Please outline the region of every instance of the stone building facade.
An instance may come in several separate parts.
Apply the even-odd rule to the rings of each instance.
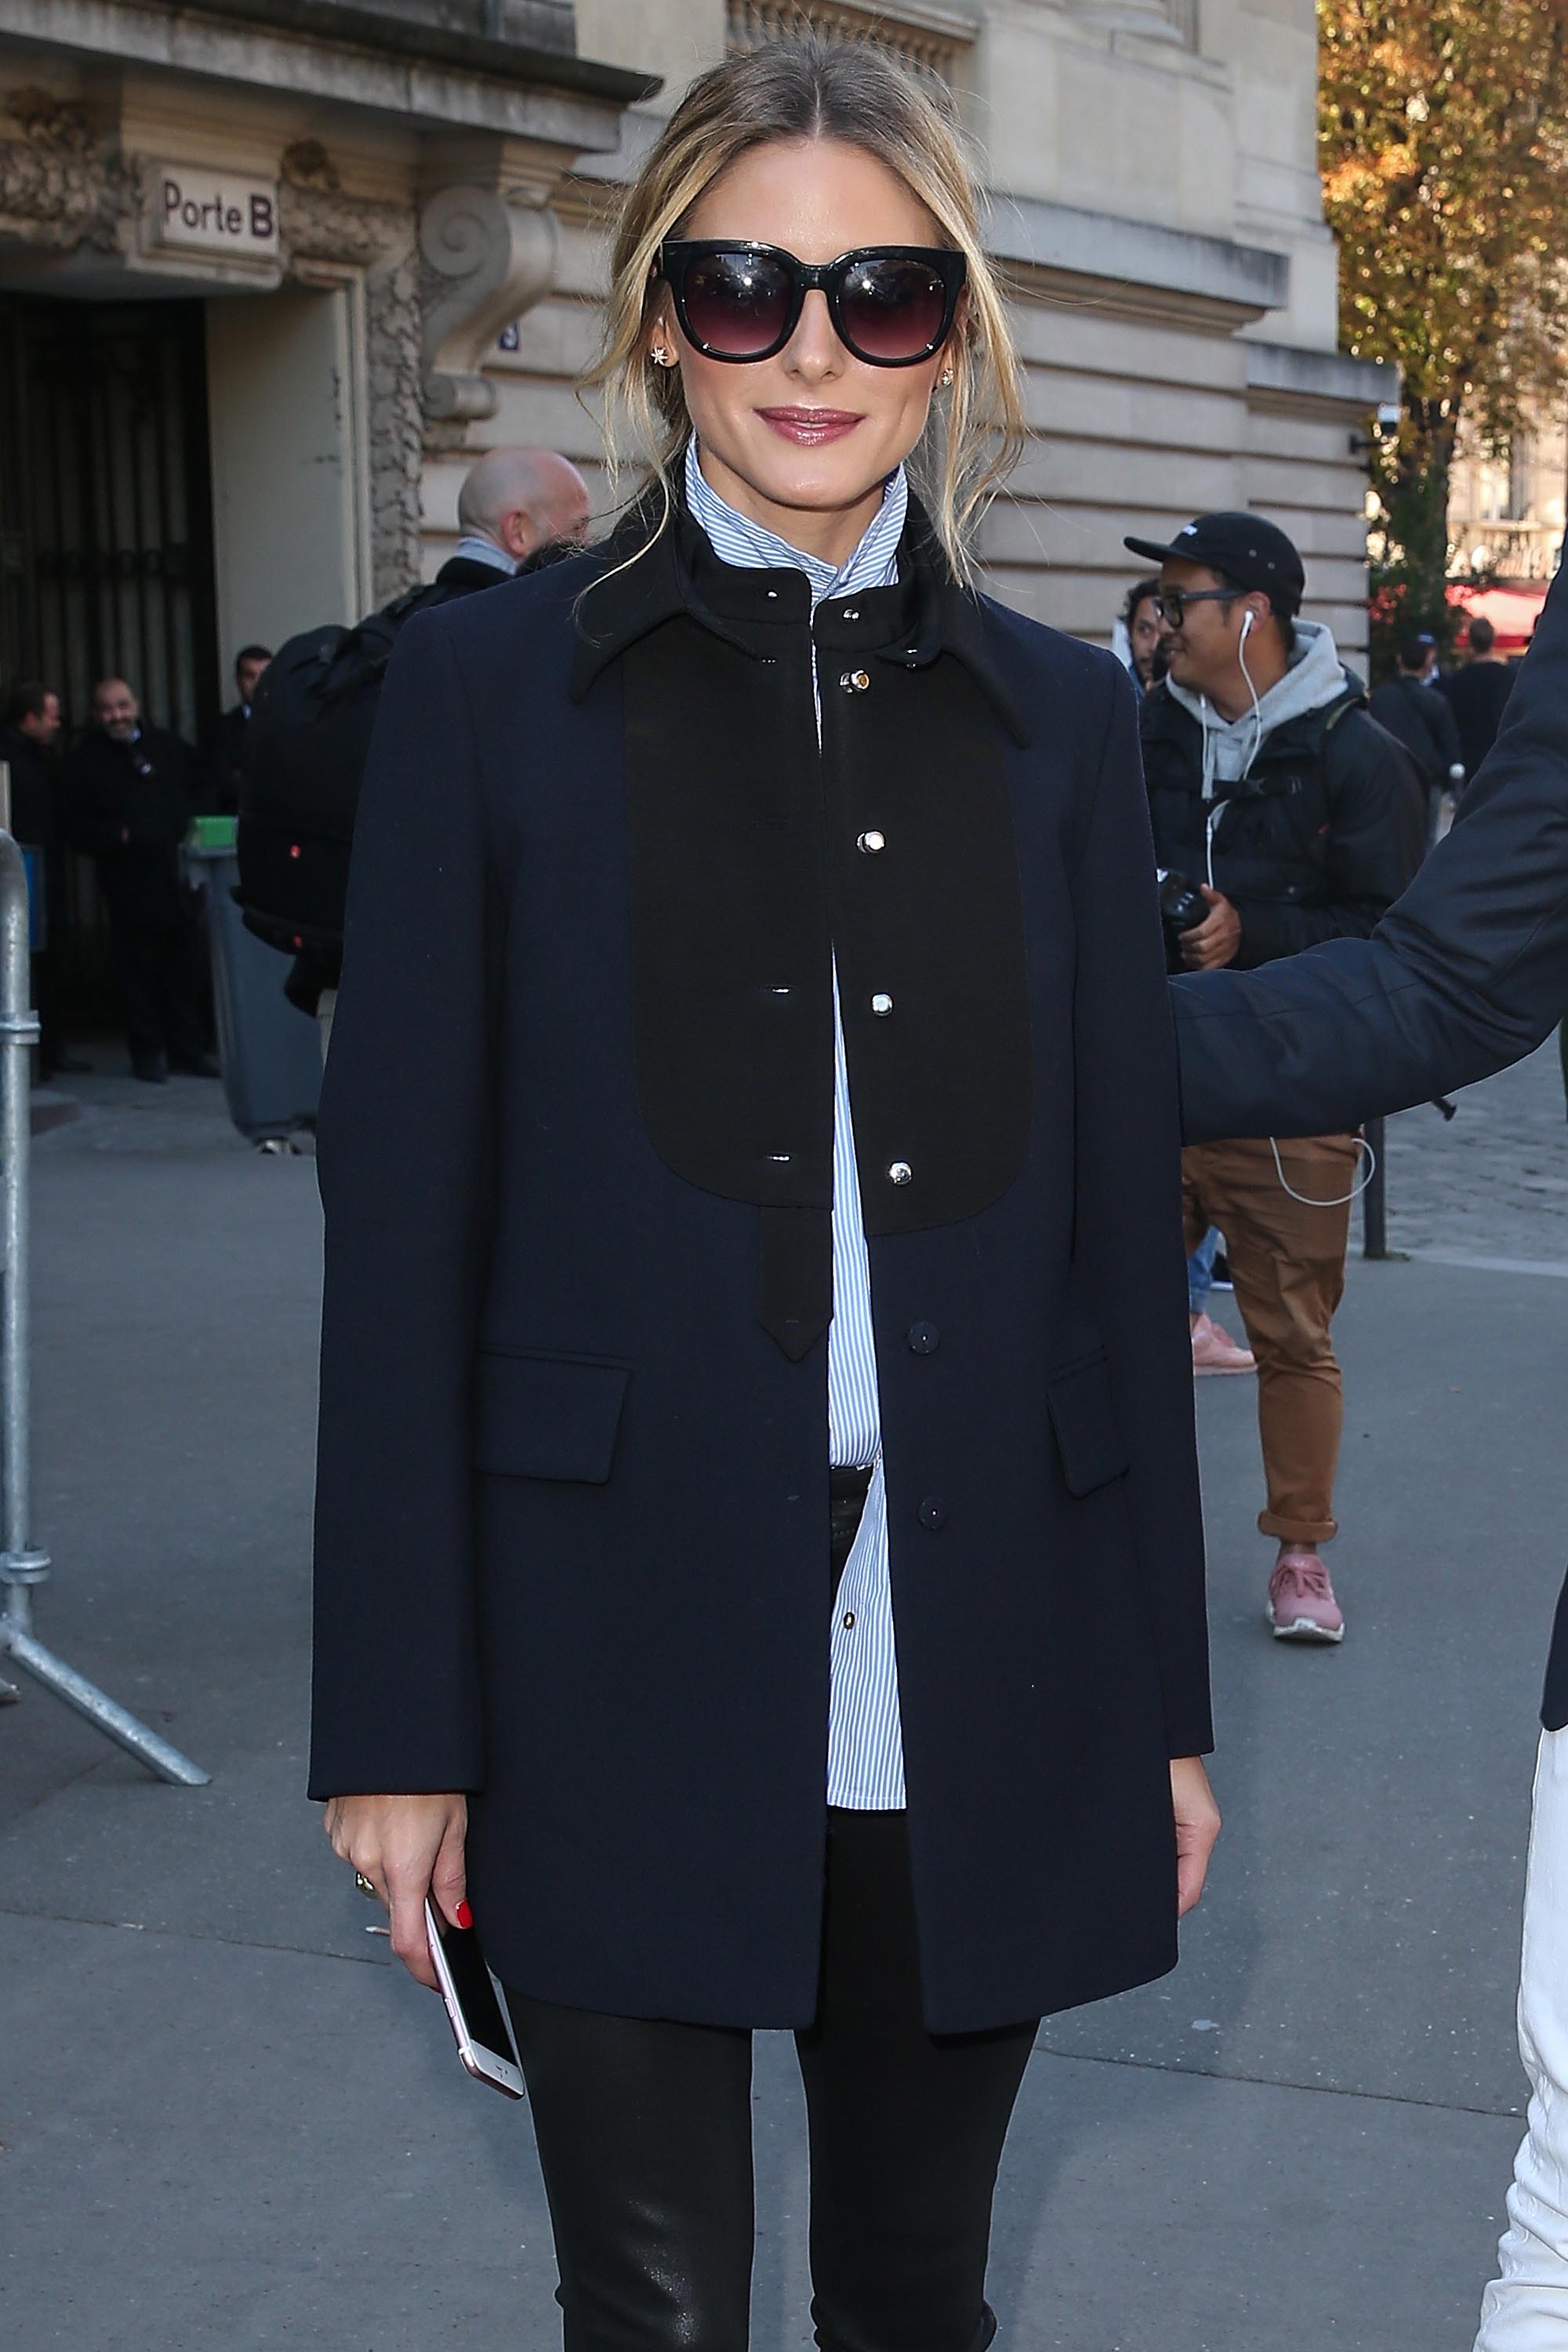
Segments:
[[[998,593],[1056,625],[1103,639],[1129,573],[1121,533],[1165,530],[1202,507],[1259,507],[1290,530],[1308,555],[1310,606],[1352,651],[1364,642],[1363,478],[1353,444],[1379,394],[1378,372],[1336,352],[1336,256],[1321,215],[1314,161],[1315,32],[1311,0],[843,0],[802,8],[764,0],[0,0],[0,677],[47,669],[79,715],[94,671],[126,668],[154,715],[195,731],[213,715],[235,647],[366,608],[437,564],[454,532],[457,487],[474,453],[504,440],[550,443],[595,473],[596,429],[572,381],[595,341],[606,215],[617,185],[693,71],[800,20],[882,38],[952,87],[988,173],[990,242],[1005,268],[1027,369],[1033,440],[1011,492],[988,520],[983,555]]]

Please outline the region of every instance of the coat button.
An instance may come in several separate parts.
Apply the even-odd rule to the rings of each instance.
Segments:
[[[842,673],[838,683],[845,693],[858,694],[868,690],[871,682],[869,674],[864,668]]]
[[[885,846],[885,836],[879,830],[872,829],[862,833],[858,836],[857,846],[861,853],[869,856],[879,854]]]
[[[940,1328],[928,1321],[920,1321],[911,1326],[908,1333],[908,1342],[911,1351],[923,1355],[930,1355],[935,1351],[940,1343]]]
[[[890,1015],[894,1008],[894,1001],[891,995],[884,992],[877,992],[870,998],[870,1008],[874,1015],[883,1018]]]
[[[890,1164],[887,1172],[889,1181],[896,1186],[907,1185],[912,1179],[913,1171],[910,1163],[899,1159]]]
[[[929,1496],[921,1500],[919,1508],[919,1516],[923,1526],[933,1530],[942,1528],[947,1522],[947,1508],[942,1498],[935,1496]]]

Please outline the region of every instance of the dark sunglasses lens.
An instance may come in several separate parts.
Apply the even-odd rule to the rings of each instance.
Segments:
[[[897,257],[872,257],[853,264],[847,274],[839,301],[846,341],[858,356],[874,362],[907,361],[933,352],[942,336],[946,312],[946,293],[942,279],[928,264]]]
[[[773,258],[739,251],[705,255],[693,261],[684,275],[684,307],[691,338],[718,354],[737,359],[750,358],[766,352],[777,343],[788,315],[791,286],[787,271]]]

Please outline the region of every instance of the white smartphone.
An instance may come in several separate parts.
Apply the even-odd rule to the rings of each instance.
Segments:
[[[476,1931],[450,1927],[428,1896],[424,1906],[431,1958],[463,2066],[474,2079],[488,2084],[510,2098],[524,2099],[525,2087],[502,1985],[486,1965]]]

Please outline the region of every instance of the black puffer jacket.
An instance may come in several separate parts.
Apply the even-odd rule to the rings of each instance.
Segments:
[[[1343,695],[1267,734],[1245,782],[1217,784],[1213,802],[1203,798],[1203,728],[1162,683],[1142,705],[1142,748],[1158,864],[1195,882],[1209,881],[1235,904],[1243,926],[1236,968],[1251,969],[1335,936],[1367,936],[1415,877],[1426,845],[1425,794],[1410,753],[1370,716],[1361,685],[1346,671]]]

